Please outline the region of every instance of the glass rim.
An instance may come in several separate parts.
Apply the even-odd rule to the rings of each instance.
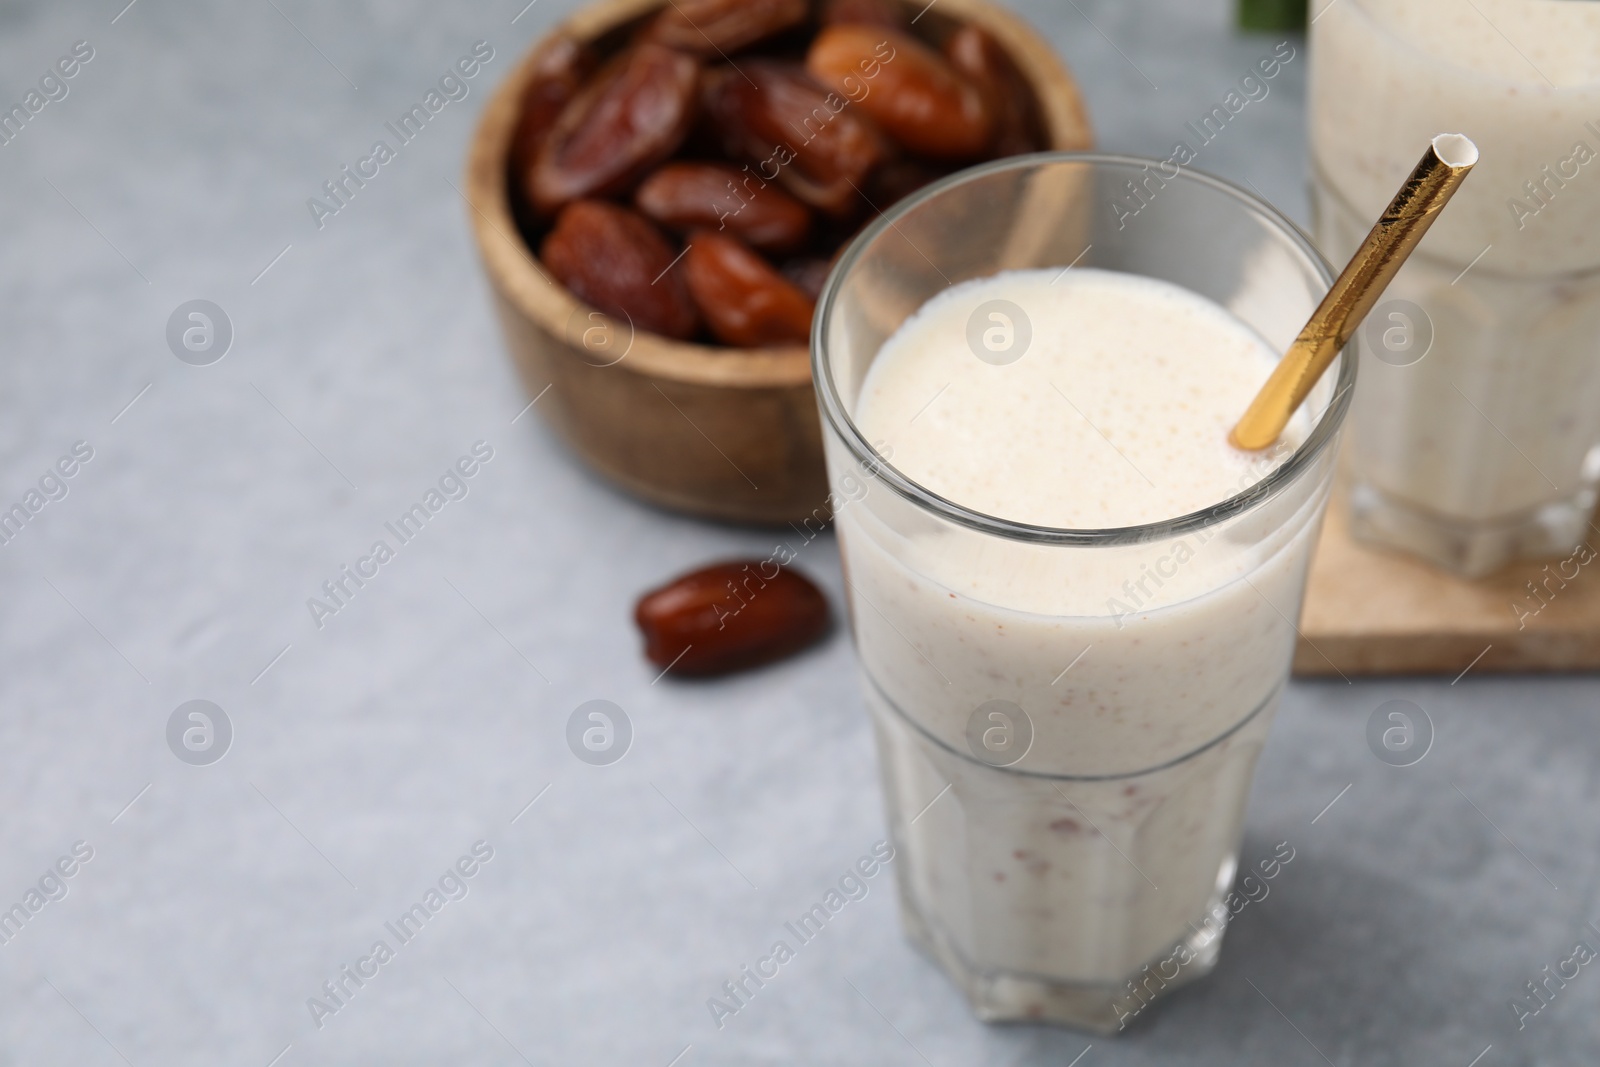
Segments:
[[[1048,545],[1111,546],[1137,544],[1180,536],[1210,527],[1256,508],[1285,490],[1334,443],[1350,406],[1358,363],[1349,344],[1339,354],[1335,392],[1305,440],[1284,461],[1251,486],[1215,504],[1173,518],[1122,527],[1073,529],[1024,523],[981,512],[939,495],[906,476],[868,442],[842,403],[828,356],[827,328],[845,282],[864,253],[905,216],[949,190],[998,173],[1068,163],[1140,169],[1165,162],[1151,157],[1093,152],[1052,151],[1004,158],[964,170],[926,186],[883,212],[852,241],[825,282],[812,325],[811,356],[813,377],[823,417],[858,462],[905,500],[961,526],[1012,541]],[[1220,178],[1182,166],[1175,180],[1194,181],[1229,196],[1267,221],[1303,255],[1326,288],[1332,285],[1335,273],[1304,231],[1265,200]]]
[[[1350,7],[1377,34],[1409,54],[1467,76],[1472,79],[1500,87],[1535,88],[1544,93],[1559,95],[1566,93],[1590,93],[1600,87],[1600,79],[1593,79],[1569,85],[1560,85],[1549,82],[1530,62],[1530,70],[1537,76],[1519,80],[1486,72],[1457,61],[1442,53],[1429,50],[1422,42],[1402,34],[1371,11],[1366,0],[1356,0]],[[1312,24],[1340,0],[1329,0],[1313,20]]]

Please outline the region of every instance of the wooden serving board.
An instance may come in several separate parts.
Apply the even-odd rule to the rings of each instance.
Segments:
[[[1519,562],[1488,578],[1468,583],[1408,556],[1358,543],[1350,536],[1346,501],[1335,493],[1312,565],[1294,664],[1295,675],[1332,677],[1385,674],[1437,674],[1455,677],[1465,672],[1578,670],[1600,668],[1600,558],[1580,566],[1578,556],[1559,569],[1562,559]],[[1540,587],[1544,603],[1528,590],[1529,581]]]

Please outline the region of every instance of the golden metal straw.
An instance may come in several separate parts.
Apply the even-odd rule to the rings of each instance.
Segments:
[[[1478,149],[1468,138],[1458,134],[1441,134],[1433,139],[1423,157],[1346,266],[1232,432],[1229,441],[1237,448],[1254,452],[1274,443],[1324,372],[1357,329],[1477,161]]]

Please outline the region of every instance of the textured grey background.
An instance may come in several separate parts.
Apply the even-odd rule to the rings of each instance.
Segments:
[[[9,507],[79,438],[95,457],[0,556],[0,903],[11,904],[80,838],[96,855],[0,954],[0,1064],[569,1063],[648,1066],[797,1062],[884,1065],[1072,1062],[1092,1041],[1069,1031],[976,1025],[946,981],[901,940],[888,878],[845,912],[720,1032],[704,1004],[884,833],[871,746],[846,637],[766,671],[703,685],[653,684],[628,618],[634,595],[672,572],[722,555],[769,552],[773,537],[658,514],[612,492],[579,470],[530,415],[501,351],[459,196],[453,191],[476,110],[519,53],[572,3],[521,0],[365,3],[65,0],[0,6],[0,101],[10,105],[79,38],[97,55],[0,156],[0,501]],[[1520,1034],[1507,1002],[1538,969],[1566,957],[1596,909],[1596,684],[1589,678],[1485,678],[1298,684],[1290,689],[1248,812],[1246,860],[1289,840],[1298,856],[1229,934],[1221,968],[1117,1040],[1094,1038],[1080,1065],[1160,1063],[1589,1064],[1600,1041],[1600,976],[1589,966]],[[1029,0],[1018,5],[1062,49],[1085,84],[1103,147],[1159,154],[1277,40],[1232,34],[1223,0]],[[1304,219],[1303,44],[1299,58],[1201,157],[1200,167],[1249,183]],[[468,101],[451,105],[320,233],[304,204],[480,37],[496,50]],[[496,450],[464,501],[452,504],[320,632],[303,604],[478,439]],[[495,854],[454,902],[319,1030],[304,1003],[480,838]],[[1395,770],[1367,751],[1364,724],[1377,704],[1400,696],[1430,711],[1438,739],[1423,763]],[[612,767],[582,765],[562,743],[567,714],[591,697],[617,701],[634,720],[634,750]],[[171,310],[200,296],[224,306],[237,334],[227,358],[203,369],[179,363],[163,342]],[[196,697],[220,703],[236,729],[227,758],[207,768],[181,764],[163,741],[172,709]],[[835,546],[822,538],[799,561],[841,603]]]

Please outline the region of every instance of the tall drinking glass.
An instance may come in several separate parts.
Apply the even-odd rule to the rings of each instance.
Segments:
[[[1308,562],[1326,502],[1356,366],[1346,352],[1308,400],[1309,432],[1299,448],[1264,454],[1230,497],[1200,511],[1122,529],[1056,529],[1010,522],[938,496],[903,475],[854,420],[864,380],[885,340],[928,299],[954,284],[1012,269],[1094,267],[1174,282],[1223,306],[1283,352],[1330,285],[1332,273],[1304,236],[1268,205],[1218,180],[1138,158],[1053,153],[1002,161],[959,174],[900,204],[855,242],[829,281],[813,334],[813,362],[865,701],[874,720],[907,932],[953,976],[983,1020],[1050,1020],[1108,1031],[1124,1026],[1153,998],[1210,970],[1217,957],[1238,861],[1242,816],[1254,766],[1288,674]]]
[[[1466,133],[1480,148],[1480,162],[1368,319],[1351,447],[1353,530],[1365,540],[1402,548],[1467,577],[1486,574],[1517,558],[1569,553],[1586,537],[1600,482],[1600,4],[1541,0],[1316,0],[1317,16],[1311,30],[1310,125],[1317,241],[1335,262],[1350,256],[1430,138],[1443,131]]]

